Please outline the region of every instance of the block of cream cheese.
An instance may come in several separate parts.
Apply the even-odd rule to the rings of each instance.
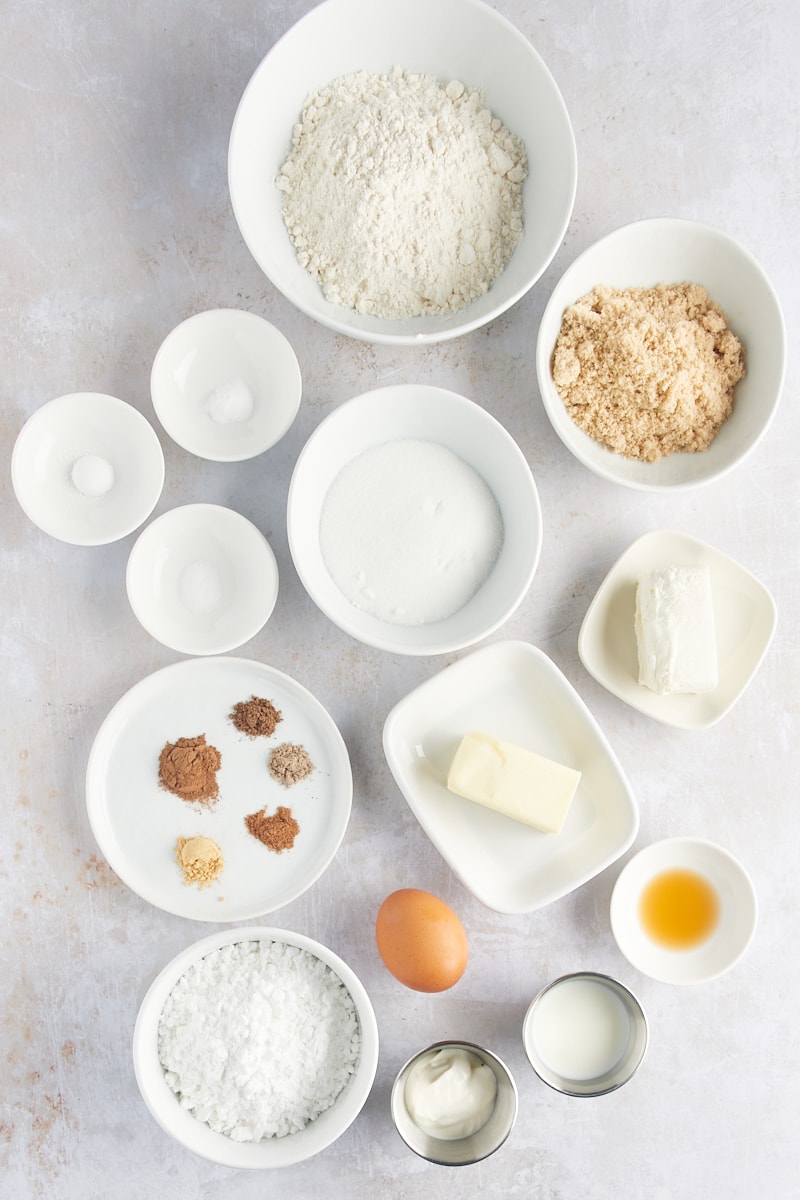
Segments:
[[[639,581],[636,596],[635,629],[638,649],[639,683],[660,694],[709,692],[717,686],[718,675],[716,641],[712,593],[709,572],[706,566],[672,566],[655,571]]]
[[[457,749],[447,777],[447,788],[458,795],[547,833],[558,833],[562,827],[581,777],[581,773],[523,748],[482,733],[470,732],[464,736]]]

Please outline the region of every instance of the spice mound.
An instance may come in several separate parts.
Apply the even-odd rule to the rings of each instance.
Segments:
[[[590,437],[620,455],[650,463],[677,452],[705,452],[733,409],[735,388],[745,373],[744,351],[720,307],[711,300],[705,288],[699,284],[685,283],[647,288],[617,289],[600,285],[565,311],[553,354],[552,377],[570,418]]]
[[[175,857],[183,873],[184,882],[188,887],[196,883],[201,890],[215,881],[222,872],[224,861],[220,847],[208,837],[200,835],[188,838],[178,837],[175,848]]]
[[[245,817],[245,824],[252,836],[277,853],[292,847],[301,827],[288,807],[279,806],[274,815],[267,816],[265,808]]]
[[[237,1142],[256,1142],[297,1132],[332,1106],[356,1070],[362,1039],[354,1001],[339,976],[314,955],[289,944],[264,940],[227,944],[197,960],[180,978],[165,1001],[158,1025],[158,1054],[167,1084],[196,1119]]]
[[[216,774],[221,765],[221,754],[215,747],[206,743],[205,734],[192,738],[181,737],[174,743],[167,743],[162,750],[159,759],[159,781],[162,787],[190,803],[210,804],[219,797],[219,789]]]
[[[251,737],[264,736],[272,736],[278,723],[282,720],[282,715],[268,699],[252,696],[250,700],[236,703],[229,716],[237,730]]]
[[[283,743],[274,749],[269,756],[268,767],[271,776],[286,787],[290,787],[312,773],[315,768],[310,756],[303,746],[290,743]]]

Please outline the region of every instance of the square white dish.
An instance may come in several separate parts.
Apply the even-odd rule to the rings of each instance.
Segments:
[[[772,641],[778,619],[774,600],[763,584],[728,556],[694,537],[672,530],[654,530],[637,539],[619,558],[601,584],[584,617],[578,640],[579,657],[588,672],[605,688],[632,707],[665,724],[684,730],[700,730],[715,724],[730,710],[752,679]],[[711,580],[718,662],[718,685],[713,691],[701,694],[661,695],[638,683],[638,655],[634,623],[636,586],[642,575],[672,565],[707,566]]]
[[[394,779],[424,831],[463,884],[486,906],[501,913],[516,914],[535,911],[576,889],[618,859],[633,844],[638,828],[638,810],[626,777],[596,721],[564,675],[544,653],[526,642],[506,640],[485,646],[443,670],[400,700],[386,718],[383,735],[384,751]],[[583,772],[563,828],[558,835],[547,835],[448,792],[445,779],[455,750],[463,735],[471,729],[491,734]]]

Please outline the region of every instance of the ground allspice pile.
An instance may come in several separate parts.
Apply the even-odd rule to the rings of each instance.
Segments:
[[[649,463],[678,452],[706,451],[733,408],[735,387],[745,374],[744,349],[728,325],[725,315],[700,284],[682,283],[645,288],[619,289],[600,285],[565,311],[553,354],[552,377],[568,415],[592,439],[625,457]]]
[[[236,703],[229,716],[237,730],[251,737],[263,736],[267,737],[272,736],[278,723],[282,720],[282,715],[268,699],[253,696],[249,700]]]
[[[188,886],[196,884],[202,889],[208,886],[218,878],[224,868],[224,861],[221,849],[213,840],[201,835],[188,838],[178,837],[175,848],[175,857],[183,873],[184,883]]]
[[[267,816],[265,808],[244,818],[249,833],[270,849],[278,853],[291,848],[300,829],[299,824],[288,807],[279,806],[274,815]]]
[[[221,753],[206,741],[205,734],[191,738],[181,737],[174,743],[167,743],[162,750],[159,759],[159,781],[162,787],[190,803],[210,804],[218,799],[219,789],[216,774],[221,765]]]

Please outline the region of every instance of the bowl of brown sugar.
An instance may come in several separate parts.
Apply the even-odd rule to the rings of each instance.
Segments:
[[[569,267],[552,292],[539,328],[536,359],[539,390],[547,414],[559,438],[578,460],[602,478],[639,490],[656,492],[694,487],[726,475],[755,449],[769,428],[780,398],[786,366],[786,330],[778,299],[764,271],[748,251],[731,237],[702,223],[658,217],[623,226],[590,246]]]

